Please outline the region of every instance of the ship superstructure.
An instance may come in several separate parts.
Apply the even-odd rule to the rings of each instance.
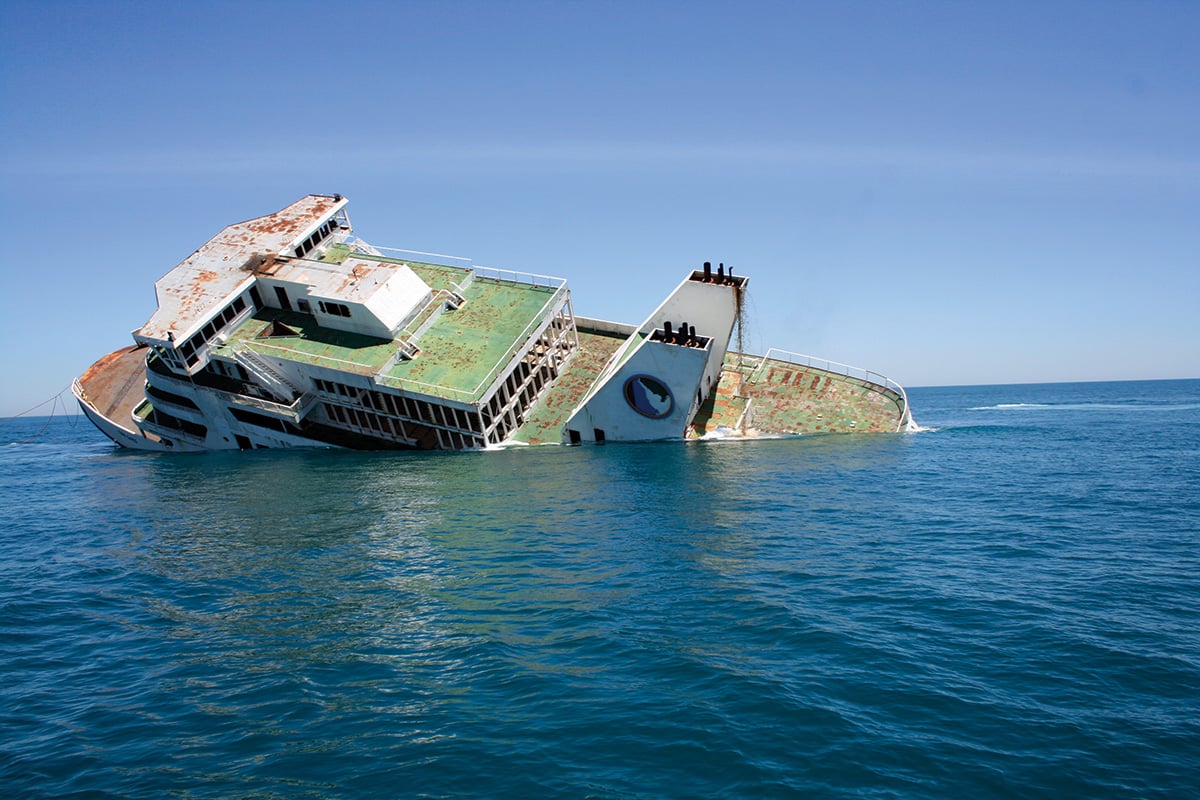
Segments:
[[[354,235],[342,196],[309,195],[270,215],[230,225],[156,282],[158,309],[133,335],[134,345],[104,356],[73,384],[86,415],[117,444],[138,449],[181,451],[318,446],[361,448],[470,449],[501,445],[678,439],[709,434],[749,435],[904,429],[911,420],[903,388],[874,374],[778,352],[754,358],[729,351],[749,280],[721,266],[693,270],[640,326],[575,317],[566,280],[474,266],[468,259],[378,248]]]

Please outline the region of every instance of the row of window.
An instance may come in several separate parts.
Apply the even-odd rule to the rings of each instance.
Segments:
[[[207,430],[206,426],[170,415],[155,406],[150,412],[146,421],[161,428],[165,428],[184,433],[201,440],[207,438]]]
[[[206,370],[214,374],[219,375],[243,382],[247,382],[249,378],[245,369],[238,363],[225,361],[218,358],[214,358],[206,366]]]
[[[490,433],[489,441],[502,441],[518,426],[523,423],[525,413],[546,385],[556,379],[559,352],[570,350],[574,343],[570,335],[572,328],[570,317],[561,312],[546,329],[529,355],[518,364],[501,385],[482,411],[484,421]]]
[[[498,442],[504,440],[513,430],[524,422],[526,411],[531,407],[544,386],[551,382],[557,374],[555,366],[549,362],[541,364],[536,371],[530,372],[528,365],[523,362],[495,395],[483,413],[485,422],[492,431],[491,439]],[[518,374],[524,375],[515,390],[510,390],[509,385]],[[493,420],[499,417],[493,425]]]
[[[486,440],[501,441],[523,422],[525,413],[541,392],[557,375],[557,368],[561,354],[573,347],[571,319],[568,312],[559,314],[545,330],[531,353],[516,366],[482,410],[482,416],[466,410],[390,393],[363,389],[324,379],[314,379],[314,388],[327,395],[335,395],[357,404],[354,408],[332,403],[324,404],[327,417],[332,421],[392,438],[399,437],[411,442],[414,438],[412,428],[404,425],[401,420],[434,428],[442,448],[480,447]]]
[[[483,433],[479,415],[464,410],[430,402],[376,391],[369,391],[362,398],[363,406],[388,414],[430,424],[438,427],[456,429],[473,434]]]
[[[407,431],[403,422],[356,409],[330,403],[324,403],[323,407],[329,420],[365,431],[371,431],[393,440],[400,440],[410,443],[414,441]]]
[[[297,436],[302,436],[304,432],[296,425],[288,421],[229,405],[228,410],[238,421],[256,426]]]
[[[199,409],[196,403],[191,399],[159,388],[148,384],[145,389],[147,396],[153,399],[185,408],[198,411]]]
[[[310,252],[333,231],[339,228],[338,224],[335,220],[330,219],[319,228],[294,250],[295,257],[302,258]]]
[[[372,390],[368,391],[326,379],[314,379],[314,385],[317,390],[329,395],[336,395],[358,402],[364,407],[387,414],[440,427],[456,429],[472,434],[483,433],[478,415],[463,410],[421,400]]]
[[[432,446],[431,430],[435,433],[439,449],[459,449],[484,447],[485,442],[482,437],[446,430],[431,428],[363,410],[325,402],[323,407],[329,420],[347,428],[412,445]]]
[[[314,385],[317,390],[330,394],[335,394],[354,399],[357,399],[363,390],[333,381],[319,379],[314,379]]]
[[[195,364],[198,359],[197,352],[204,344],[210,341],[247,307],[244,298],[240,295],[217,314],[202,329],[183,344],[179,349],[180,353],[187,362],[189,366]]]
[[[346,304],[332,302],[318,301],[318,306],[323,313],[333,316],[340,316],[349,318],[351,314],[350,308]]]

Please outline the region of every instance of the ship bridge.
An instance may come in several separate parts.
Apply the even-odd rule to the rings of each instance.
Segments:
[[[352,230],[345,210],[348,201],[340,196],[308,195],[275,213],[228,226],[154,283],[159,307],[146,323],[132,334],[137,343],[154,348],[169,363],[192,374],[203,367],[206,348],[220,334],[241,322],[267,302],[256,284],[260,274],[267,274],[277,262],[304,257],[324,243],[344,240]]]

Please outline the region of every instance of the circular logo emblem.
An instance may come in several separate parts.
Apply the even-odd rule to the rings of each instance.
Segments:
[[[644,374],[638,374],[627,379],[624,385],[624,396],[628,404],[638,413],[654,419],[666,417],[672,412],[674,404],[673,397],[668,387],[657,378]]]

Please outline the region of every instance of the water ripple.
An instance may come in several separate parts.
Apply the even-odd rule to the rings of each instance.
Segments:
[[[923,419],[939,429],[916,436],[836,437],[742,443],[590,448],[531,448],[487,454],[413,456],[318,452],[165,457],[113,452],[82,429],[52,430],[51,439],[0,452],[0,521],[6,557],[0,561],[0,781],[12,797],[580,796],[615,798],[746,796],[1186,797],[1200,794],[1194,753],[1200,751],[1200,428],[1191,417],[1200,385],[1185,381],[1149,396],[1177,426],[1168,432],[1154,413],[1125,414],[1130,386],[1098,394],[1097,386],[913,391]]]

